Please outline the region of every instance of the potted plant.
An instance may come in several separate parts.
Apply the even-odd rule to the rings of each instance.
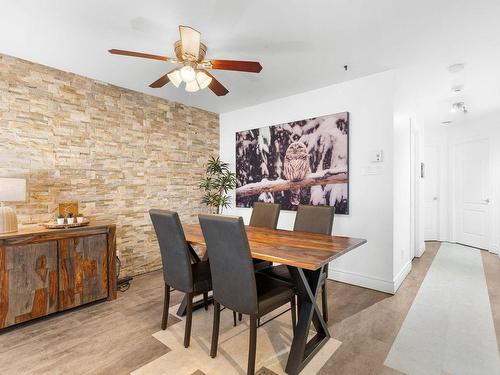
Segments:
[[[236,187],[236,177],[234,172],[230,171],[229,164],[221,161],[219,157],[215,157],[211,156],[207,164],[205,177],[200,182],[199,186],[204,192],[202,202],[211,208],[212,212],[220,214],[223,210],[225,208],[229,207],[231,203],[231,198],[228,194],[228,192]]]
[[[74,218],[73,213],[69,212],[67,216],[67,223],[69,224],[73,224],[74,222]]]
[[[64,215],[60,214],[58,214],[57,219],[57,224],[59,225],[63,225],[65,220]]]
[[[85,219],[83,214],[81,213],[80,212],[77,216],[77,223],[81,224],[82,223],[83,223]]]

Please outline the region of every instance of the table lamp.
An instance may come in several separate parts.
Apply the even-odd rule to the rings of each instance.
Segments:
[[[17,217],[15,212],[11,207],[4,206],[4,202],[24,202],[26,198],[26,179],[10,178],[0,178],[0,233],[5,233],[16,232],[18,229]]]

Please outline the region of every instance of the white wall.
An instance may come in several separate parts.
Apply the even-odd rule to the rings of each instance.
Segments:
[[[220,155],[223,160],[230,163],[233,169],[235,161],[235,132],[275,124],[346,111],[350,112],[349,155],[350,187],[349,195],[350,203],[350,214],[336,216],[333,230],[333,234],[365,238],[368,243],[334,261],[330,266],[330,275],[333,279],[389,292],[395,292],[395,274],[402,274],[393,267],[393,214],[394,108],[394,72],[386,72],[261,104],[220,115]],[[295,212],[283,211],[280,216],[278,227],[282,229],[292,229],[295,216]],[[369,151],[383,149],[383,163],[371,163]],[[229,213],[243,216],[247,223],[252,209],[239,208],[230,208]]]
[[[440,206],[441,221],[440,226],[441,240],[455,242],[454,229],[454,204],[453,200],[454,194],[454,152],[457,144],[471,139],[489,139],[490,146],[489,150],[490,156],[490,196],[491,216],[490,220],[491,236],[490,252],[500,253],[500,127],[500,113],[493,113],[483,117],[466,118],[459,124],[447,127],[437,126],[427,126],[425,133],[425,143],[432,145],[438,145],[440,149],[440,169],[445,172],[441,174],[441,196],[447,199],[441,199]]]
[[[395,115],[394,122],[394,145],[393,186],[393,244],[394,248],[393,271],[393,277],[398,287],[411,268],[411,262],[412,256],[410,255],[411,243],[412,208],[411,189],[412,178],[410,164],[411,166],[411,119],[404,115]]]

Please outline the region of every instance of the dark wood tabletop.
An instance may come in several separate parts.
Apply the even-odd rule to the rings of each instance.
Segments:
[[[276,230],[256,227],[246,226],[246,230],[253,258],[265,260],[310,270],[316,270],[336,258],[358,247],[367,242],[367,240],[348,237],[323,235],[304,232],[281,230]],[[205,241],[199,224],[184,224],[183,226],[187,242],[191,244],[205,246]]]

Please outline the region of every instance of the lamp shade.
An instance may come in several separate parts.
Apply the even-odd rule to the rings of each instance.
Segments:
[[[212,81],[212,77],[208,76],[205,72],[202,71],[198,71],[196,75],[196,79],[199,85],[200,89],[203,89],[210,85],[210,84]]]
[[[176,69],[167,74],[168,77],[173,84],[177,87],[183,82],[180,72],[178,69]]]
[[[26,180],[17,178],[0,178],[0,202],[24,202],[26,199]]]
[[[185,90],[188,92],[195,92],[199,90],[200,89],[198,84],[196,80],[192,80],[194,81],[188,82],[186,83]]]

